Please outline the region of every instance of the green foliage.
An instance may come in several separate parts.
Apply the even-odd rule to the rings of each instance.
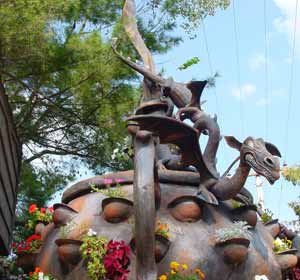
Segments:
[[[106,187],[105,189],[101,189],[96,187],[95,184],[90,184],[90,186],[92,190],[92,192],[96,192],[101,193],[106,196],[110,197],[123,198],[126,196],[126,192],[123,190],[122,190],[121,186],[119,186],[111,187],[110,185],[106,185]]]
[[[56,280],[56,278],[54,278],[51,274],[47,274],[41,271],[41,269],[37,267],[32,273],[29,273],[29,276],[24,279],[33,280]]]
[[[245,205],[244,204],[239,202],[235,200],[234,201],[233,199],[232,204],[233,209],[236,209],[241,207]]]
[[[87,260],[87,268],[88,276],[89,276],[91,280],[95,280],[102,279],[105,275],[106,271],[103,262],[104,257],[106,253],[106,247],[108,243],[107,239],[103,237],[91,236],[85,236],[82,240],[82,244],[80,248],[80,249],[83,259]]]
[[[36,225],[39,223],[48,224],[52,222],[52,219],[53,207],[52,210],[51,210],[47,208],[42,208],[40,209],[38,208],[34,204],[30,206],[32,207],[36,207],[32,211],[29,211],[29,218],[26,225],[29,229],[35,229]]]
[[[6,257],[2,256],[0,256],[0,279],[24,279],[21,277],[25,277],[25,275],[22,269],[17,267],[15,261],[15,259],[10,256]],[[21,278],[16,278],[19,276]]]
[[[233,225],[225,228],[218,229],[216,232],[216,240],[219,242],[223,242],[232,238],[244,238],[248,239],[251,237],[251,233],[248,230],[250,226],[244,221],[240,221],[238,222],[234,222]]]
[[[59,238],[62,239],[67,239],[69,234],[74,228],[77,224],[73,221],[68,222],[66,225],[60,227],[59,230]]]
[[[172,22],[178,20],[181,22],[181,27],[186,31],[191,34],[199,25],[204,18],[208,16],[213,16],[217,9],[225,9],[230,5],[230,0],[212,0],[210,1],[204,0],[150,0],[148,2],[151,9],[157,13],[157,15],[159,10],[160,13],[165,16],[159,19],[163,20],[165,18],[166,21]]]
[[[120,38],[120,50],[126,55],[138,58],[119,21],[124,2],[119,0],[68,0],[64,1],[58,0],[43,1],[39,0],[19,0],[13,1],[3,0],[0,6],[0,86],[3,86],[12,106],[14,119],[23,153],[22,164],[22,172],[18,197],[17,222],[21,225],[16,228],[17,235],[28,235],[23,225],[28,218],[26,210],[30,204],[44,205],[54,194],[65,186],[78,172],[77,164],[83,164],[98,173],[108,170],[121,170],[132,168],[131,158],[124,154],[118,158],[112,159],[111,156],[116,148],[123,144],[126,135],[125,118],[132,112],[139,99],[139,87],[136,83],[137,75],[117,59],[111,50],[110,41],[112,37]],[[150,50],[154,53],[164,52],[180,42],[180,38],[168,35],[176,27],[175,23],[164,23],[155,25],[139,18],[141,32]]]
[[[273,241],[274,248],[273,246],[273,252],[276,253],[280,253],[280,252],[288,250],[292,248],[292,241],[288,240],[287,238],[281,239],[278,237]]]
[[[288,204],[290,208],[291,207],[292,208],[296,216],[297,215],[300,219],[300,202],[293,201]],[[300,197],[297,198],[300,199]]]
[[[205,274],[198,268],[193,271],[188,271],[188,265],[186,264],[181,264],[173,260],[170,264],[170,271],[162,275],[157,279],[162,280],[194,280],[203,279],[205,278]]]
[[[170,235],[169,231],[169,227],[167,223],[162,223],[162,222],[158,220],[156,223],[155,228],[155,234],[158,235],[159,235],[167,239],[169,239],[169,235]]]
[[[188,60],[180,66],[177,68],[180,70],[185,70],[193,65],[197,64],[201,61],[200,60],[198,57],[194,57]]]
[[[262,213],[261,218],[262,223],[266,223],[272,221],[273,217],[273,212],[272,214],[271,210],[267,209],[264,209],[266,210]]]
[[[113,151],[124,144],[124,139],[127,134],[125,120],[139,101],[140,89],[137,85],[138,77],[133,71],[119,61],[111,51],[110,42],[112,37],[118,37],[120,42],[118,48],[126,55],[138,60],[138,55],[133,49],[120,23],[120,16],[124,1],[118,0],[52,0],[48,1],[36,0],[3,0],[0,6],[0,86],[4,88],[12,106],[14,119],[22,150],[22,168],[17,207],[17,236],[30,234],[23,225],[28,218],[27,207],[31,204],[44,205],[58,191],[77,175],[77,164],[83,164],[98,173],[132,168],[130,156],[123,154],[112,159]],[[148,47],[153,54],[165,52],[182,41],[179,37],[171,35],[176,27],[176,16],[181,16],[189,21],[195,16],[190,15],[184,3],[171,0],[145,1],[146,8],[137,16],[140,31]],[[225,6],[225,1],[213,1],[210,5],[206,1],[190,2],[198,8],[202,5],[201,17],[212,14],[216,8]]]
[[[34,230],[33,226],[31,227],[25,227],[26,222],[31,220],[30,215],[28,208],[30,204],[45,205],[48,200],[55,194],[55,192],[63,188],[67,181],[73,178],[72,174],[64,174],[64,172],[56,167],[52,167],[48,165],[42,169],[25,162],[23,162],[21,172],[21,177],[19,186],[18,199],[18,203],[16,211],[17,219],[16,225],[14,233],[14,241],[19,242],[26,237],[33,234]]]
[[[290,182],[294,185],[299,185],[300,183],[300,166],[296,165],[289,167],[284,167],[282,171],[282,174],[285,179],[286,180]]]

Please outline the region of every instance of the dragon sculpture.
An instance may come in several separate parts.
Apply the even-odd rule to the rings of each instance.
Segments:
[[[222,137],[216,116],[213,117],[203,110],[201,98],[208,81],[191,81],[186,84],[178,83],[171,79],[166,79],[156,73],[154,61],[137,28],[134,0],[126,0],[123,9],[124,27],[129,37],[143,61],[144,66],[122,56],[117,50],[116,41],[112,45],[113,51],[120,60],[143,76],[143,92],[141,102],[134,115],[128,118],[128,131],[132,136],[134,152],[134,170],[97,176],[77,183],[64,192],[61,203],[54,205],[53,223],[36,229],[42,238],[43,245],[35,254],[32,265],[41,267],[44,272],[53,274],[56,279],[77,280],[88,280],[87,261],[83,259],[79,249],[84,235],[83,227],[93,229],[98,237],[105,237],[110,240],[121,240],[131,247],[132,253],[126,267],[129,276],[115,279],[146,280],[157,280],[158,276],[167,272],[172,261],[184,262],[192,272],[200,266],[209,280],[225,279],[238,280],[242,279],[253,280],[256,275],[265,275],[271,280],[288,279],[284,275],[291,268],[300,264],[300,257],[296,255],[299,244],[300,237],[274,220],[264,224],[257,217],[258,210],[253,203],[252,196],[244,187],[251,168],[273,184],[280,177],[279,151],[276,146],[259,138],[247,137],[242,143],[232,136]],[[217,169],[216,160],[220,142],[224,138],[230,147],[239,151],[239,164],[233,176],[220,175]],[[249,237],[234,236],[229,240],[221,241],[216,237],[218,233],[236,226],[235,221],[247,222],[252,228],[245,230]],[[112,189],[117,186],[126,194],[122,198],[107,195],[101,191],[93,193],[91,185],[104,189],[106,180],[110,180]],[[273,253],[273,242],[276,237],[291,239],[294,248],[279,254]],[[159,220],[168,225],[170,235],[163,237],[156,232],[156,224]],[[69,224],[73,225],[64,237],[59,236],[61,229]],[[207,143],[202,152],[198,139],[208,136]],[[242,202],[240,209],[235,209],[234,204],[235,200]],[[178,152],[172,152],[172,145],[178,146]],[[173,112],[175,106],[178,110],[174,116]],[[135,229],[129,221],[132,217]]]

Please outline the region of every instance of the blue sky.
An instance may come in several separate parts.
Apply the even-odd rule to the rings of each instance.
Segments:
[[[294,78],[291,88],[291,68],[296,0],[266,0],[266,23],[267,33],[265,33],[264,0],[247,1],[243,0],[235,0],[239,60],[240,86],[238,80],[238,74],[234,25],[233,8],[232,4],[226,11],[218,11],[215,16],[206,18],[204,22],[210,58],[213,70],[220,73],[215,89],[207,89],[202,98],[208,101],[203,108],[211,114],[217,114],[221,130],[223,135],[233,135],[241,141],[248,136],[261,137],[275,144],[283,154],[283,160],[290,165],[300,163],[300,151],[298,146],[300,111],[297,106],[300,102],[300,97],[298,93],[300,86],[299,73],[300,51],[300,25],[297,31],[294,62]],[[196,32],[198,38],[191,40],[182,31],[178,31],[184,38],[184,43],[164,55],[155,57],[158,68],[164,68],[167,76],[171,76],[177,81],[186,82],[192,79],[205,79],[211,75],[202,26]],[[300,194],[300,186],[296,187],[280,179],[275,185],[271,186],[264,180],[265,205],[281,220],[290,220],[296,218],[287,203],[297,198]],[[223,139],[218,154],[218,167],[221,174],[238,154],[225,144]],[[191,67],[184,71],[177,70],[178,66],[194,56],[200,57],[200,63]],[[255,195],[254,178],[249,178],[246,187]],[[291,93],[290,120],[287,124],[290,93]],[[299,2],[297,26],[300,22],[300,4]],[[92,175],[89,171],[85,178]],[[266,76],[266,64],[268,70]]]
[[[298,93],[300,86],[299,74],[300,48],[299,36],[300,28],[296,29],[296,40],[294,61],[293,65],[294,77],[291,88],[291,76],[293,41],[296,0],[266,0],[266,34],[265,30],[264,0],[245,1],[235,0],[238,45],[240,82],[239,86],[233,11],[232,4],[226,11],[218,11],[215,16],[206,18],[204,22],[211,63],[213,71],[217,71],[222,75],[217,80],[216,88],[206,90],[202,97],[208,101],[203,108],[211,114],[217,113],[222,135],[233,135],[241,140],[248,136],[261,137],[274,144],[281,150],[283,157],[282,164],[285,160],[289,165],[300,163],[300,151],[298,145],[300,112],[296,104],[300,104],[300,97]],[[191,40],[182,33],[185,38],[184,43],[174,49],[164,56],[156,57],[156,62],[164,62],[158,66],[166,68],[166,76],[171,76],[177,81],[186,82],[193,78],[200,79],[211,75],[205,41],[203,27],[197,30],[197,39]],[[264,180],[264,186],[266,207],[281,219],[286,220],[294,218],[292,210],[286,204],[300,195],[300,187],[295,187],[283,180],[279,180],[275,185],[271,186]],[[221,174],[236,156],[237,152],[228,147],[223,140],[218,155],[218,167]],[[200,63],[191,67],[184,71],[177,70],[179,65],[194,56],[200,57]],[[247,187],[255,194],[254,179],[248,178]],[[288,123],[288,112],[290,93],[291,99],[290,114]],[[300,4],[299,2],[297,26],[300,22]]]

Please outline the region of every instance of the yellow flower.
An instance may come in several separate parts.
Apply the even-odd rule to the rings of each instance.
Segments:
[[[205,278],[205,274],[199,269],[195,269],[195,273],[198,274],[201,279],[204,279]]]
[[[178,271],[179,267],[179,263],[178,263],[174,261],[170,263],[170,268],[173,270]]]
[[[183,270],[189,269],[187,268],[189,267],[185,264],[182,264],[182,266],[181,266]]]
[[[167,276],[165,275],[161,275],[159,278],[159,280],[167,280]]]
[[[171,272],[172,276],[173,275],[177,273],[177,271],[172,269]]]

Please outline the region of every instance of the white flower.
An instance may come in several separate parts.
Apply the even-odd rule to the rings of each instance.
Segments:
[[[97,234],[97,232],[93,231],[90,227],[87,233],[87,235],[90,237],[98,235]]]
[[[283,245],[284,245],[284,243],[281,239],[277,237],[273,242],[274,245],[278,247],[279,247]]]
[[[44,278],[44,273],[43,272],[39,272],[38,275],[38,280],[43,280]]]
[[[255,275],[255,280],[268,280],[267,276],[265,275]]]

